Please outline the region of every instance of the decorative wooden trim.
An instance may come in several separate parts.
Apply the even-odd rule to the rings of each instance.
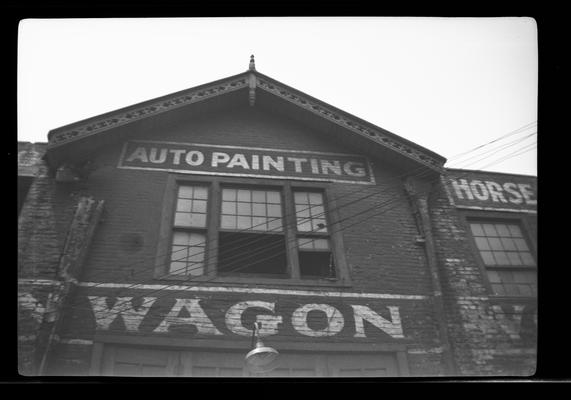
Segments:
[[[351,119],[346,117],[341,113],[333,110],[315,101],[310,100],[283,87],[270,82],[262,78],[258,78],[257,83],[257,87],[281,98],[304,109],[322,117],[334,123],[384,146],[429,167],[430,168],[439,172],[443,172],[443,163],[404,143],[394,138],[389,137],[378,130],[364,125]]]
[[[102,131],[124,125],[131,122],[205,100],[221,94],[231,92],[242,88],[248,86],[248,81],[247,77],[242,77],[238,79],[235,79],[190,91],[182,95],[176,96],[169,99],[162,99],[151,104],[141,107],[102,118],[96,121],[92,122],[76,127],[60,131],[54,131],[49,138],[48,149],[52,149],[61,145],[67,143],[93,135]]]

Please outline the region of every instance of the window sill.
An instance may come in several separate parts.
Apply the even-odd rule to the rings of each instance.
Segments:
[[[493,301],[510,302],[526,302],[537,301],[537,296],[522,296],[524,295],[516,296],[498,295],[494,294],[490,294],[489,299]]]
[[[154,278],[159,281],[178,281],[182,284],[190,285],[197,284],[202,284],[206,283],[215,284],[221,283],[226,284],[256,285],[260,284],[276,286],[294,286],[299,287],[301,286],[312,287],[350,288],[353,285],[349,282],[335,279],[301,279],[277,278],[241,277],[219,276],[220,277],[208,276],[190,277],[178,276],[163,276]]]

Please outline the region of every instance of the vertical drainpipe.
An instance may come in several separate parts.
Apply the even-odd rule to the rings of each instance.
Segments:
[[[433,185],[428,184],[424,191],[417,190],[418,182],[414,182],[411,178],[407,178],[404,184],[405,190],[411,203],[419,231],[423,237],[424,241],[424,248],[431,279],[432,287],[432,294],[434,310],[438,320],[439,335],[441,340],[443,351],[443,357],[447,375],[455,375],[457,370],[448,333],[446,311],[442,294],[441,281],[436,254],[436,248],[432,231],[432,227],[427,199]]]

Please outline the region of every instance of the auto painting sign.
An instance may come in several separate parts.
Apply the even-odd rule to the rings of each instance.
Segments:
[[[125,143],[119,162],[118,168],[177,172],[190,174],[238,176],[324,181],[333,181],[366,184],[374,184],[374,179],[368,158],[359,155],[313,152],[298,150],[284,150],[261,148],[150,141],[130,141]]]

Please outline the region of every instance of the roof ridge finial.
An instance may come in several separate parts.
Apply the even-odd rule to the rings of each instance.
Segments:
[[[251,55],[250,57],[249,70],[255,70],[255,64],[254,55]]]

